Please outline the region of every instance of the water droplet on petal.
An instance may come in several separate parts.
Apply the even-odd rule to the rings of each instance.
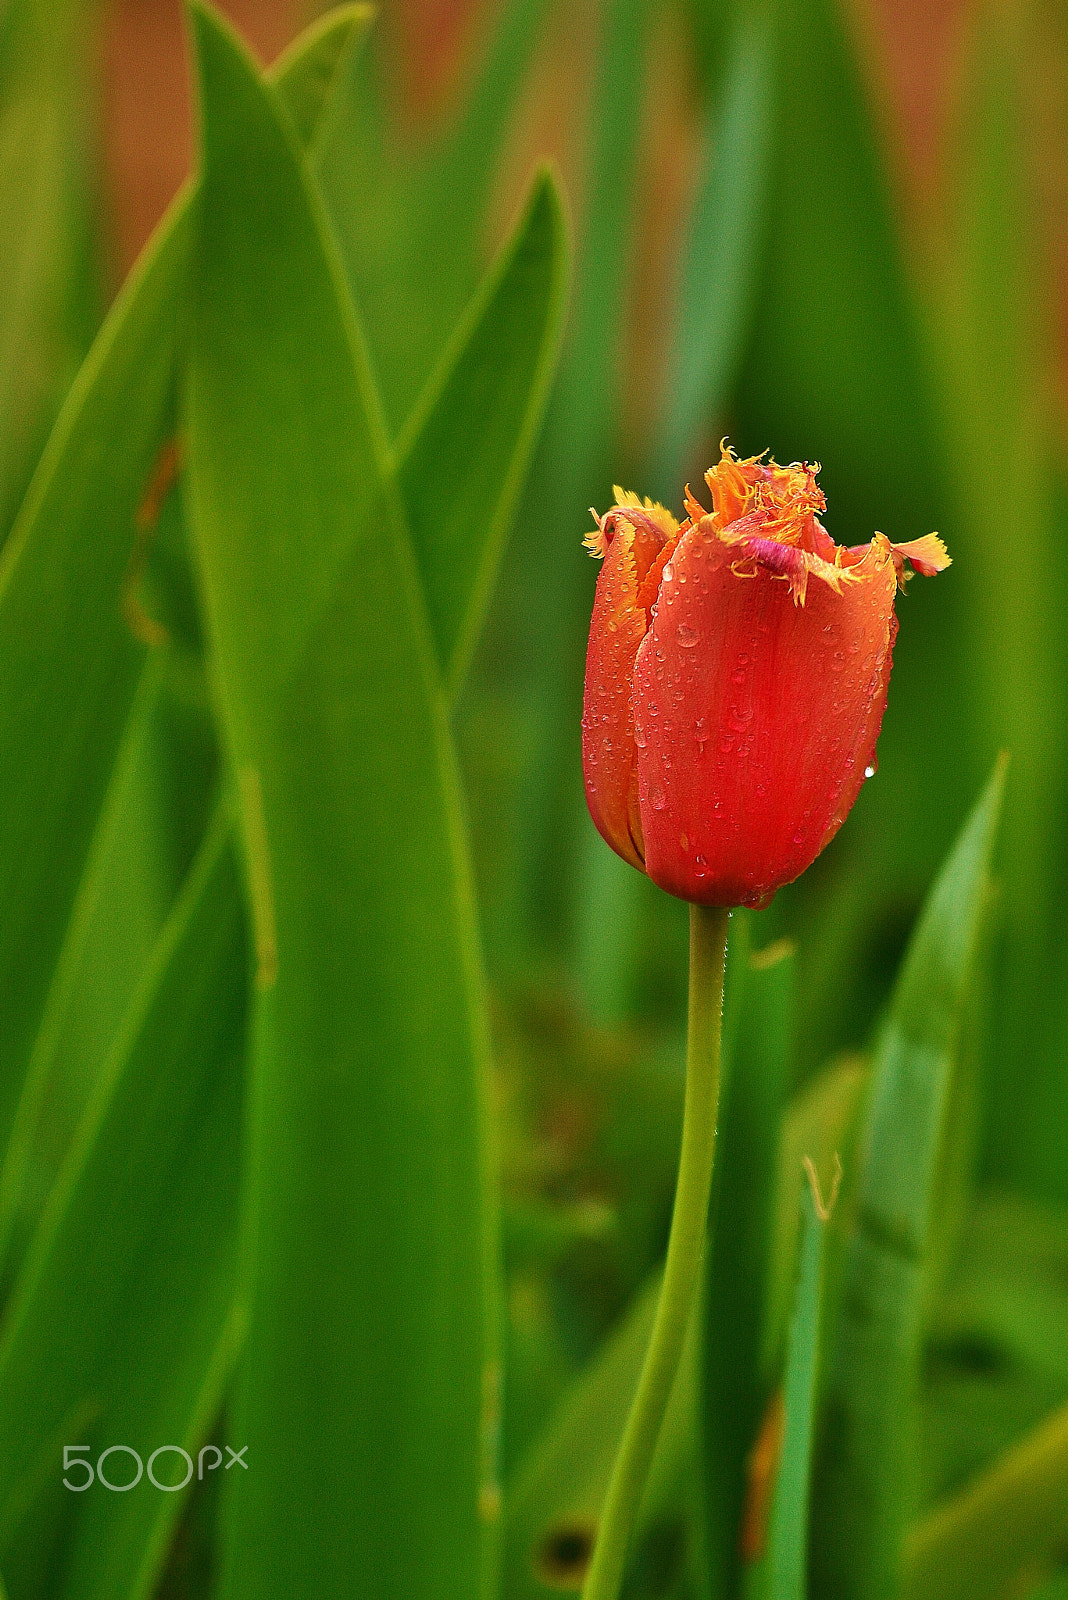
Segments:
[[[667,804],[666,796],[662,790],[655,786],[651,792],[650,798],[653,809],[657,811],[661,811],[665,809]]]
[[[877,770],[875,764],[870,764],[865,768],[864,775],[865,779],[871,779],[875,774]]]
[[[696,629],[686,623],[680,622],[676,630],[676,641],[681,648],[690,649],[696,646],[698,642],[698,634]]]

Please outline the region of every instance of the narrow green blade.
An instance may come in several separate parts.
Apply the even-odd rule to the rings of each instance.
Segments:
[[[453,345],[398,444],[399,484],[425,589],[428,610],[446,689],[455,695],[484,614],[506,534],[526,474],[554,370],[563,312],[566,278],[565,230],[559,195],[551,174],[537,178],[522,218],[454,338]]]
[[[494,1546],[496,1361],[494,1248],[485,1136],[485,1049],[476,940],[448,731],[413,556],[387,481],[381,425],[341,272],[316,193],[269,91],[226,25],[199,8],[194,13],[201,76],[204,175],[187,409],[191,505],[223,727],[241,791],[244,846],[256,931],[259,989],[248,1164],[249,1341],[232,1428],[250,1456],[227,1515],[224,1590],[228,1596],[355,1594],[473,1596],[490,1583]]]
[[[818,1192],[814,1166],[809,1168],[802,1194],[802,1237],[796,1297],[790,1332],[784,1387],[784,1429],[769,1530],[767,1560],[767,1600],[804,1600],[807,1592],[806,1567],[811,1466],[814,1431],[826,1228],[833,1197],[825,1204]]]
[[[874,1060],[871,1096],[860,1147],[857,1206],[844,1266],[835,1355],[828,1383],[828,1430],[818,1498],[813,1562],[820,1593],[833,1600],[887,1600],[896,1593],[902,1533],[913,1510],[921,1322],[932,1241],[938,1171],[959,1048],[989,894],[989,866],[1002,797],[1004,769],[1000,762],[930,895],[920,923],[913,937]]]
[[[793,948],[781,945],[761,954],[754,964],[740,917],[732,917],[735,952],[724,1032],[730,1055],[725,1080],[718,1165],[710,1215],[711,1243],[706,1282],[703,1388],[709,1557],[715,1595],[738,1596],[743,1581],[740,1536],[748,1484],[747,1466],[772,1389],[765,1344],[781,1124],[792,1052],[794,969]]]
[[[226,818],[219,816],[161,937],[50,1199],[14,1293],[0,1350],[0,1563],[18,1600],[149,1595],[180,1503],[145,1480],[125,1496],[96,1483],[82,1495],[64,1487],[64,1446],[88,1445],[93,1463],[108,1445],[129,1445],[145,1461],[161,1443],[197,1450],[219,1400],[233,1334],[224,1339],[233,1296],[246,979],[242,950],[243,911]],[[136,1473],[132,1456],[120,1454],[104,1466],[111,1481],[128,1482]],[[173,1454],[157,1466],[161,1481],[175,1482]]]

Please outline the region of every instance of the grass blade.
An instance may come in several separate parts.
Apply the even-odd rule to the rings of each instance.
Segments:
[[[784,1385],[784,1430],[769,1531],[767,1559],[767,1600],[803,1600],[807,1592],[806,1569],[810,1483],[815,1416],[826,1228],[836,1196],[832,1193],[826,1204],[820,1195],[814,1166],[809,1161],[806,1167],[807,1180],[802,1191],[802,1237],[796,1298],[790,1334]]]
[[[1004,767],[1000,762],[932,891],[911,943],[874,1061],[872,1090],[860,1147],[857,1208],[844,1266],[836,1350],[828,1387],[828,1432],[822,1468],[814,1551],[819,1591],[834,1600],[881,1600],[896,1593],[902,1534],[912,1511],[920,1336],[935,1212],[938,1169],[958,1053],[989,893],[989,867],[1003,789]]]
[[[242,825],[256,936],[258,998],[248,1177],[249,1337],[234,1425],[257,1467],[232,1488],[223,1591],[229,1596],[344,1594],[473,1596],[492,1582],[495,1508],[495,1252],[484,1131],[485,1048],[476,942],[448,731],[413,557],[390,489],[381,424],[343,278],[315,188],[256,68],[222,21],[196,9],[204,135],[200,246],[187,404],[191,506],[226,744],[242,790]]]
[[[737,943],[726,1019],[731,1043],[721,1127],[720,1159],[710,1223],[712,1239],[707,1271],[704,1350],[705,1438],[709,1558],[715,1595],[733,1596],[742,1593],[743,1573],[739,1536],[747,1492],[747,1465],[773,1388],[764,1339],[768,1308],[775,1191],[783,1109],[792,1051],[794,957],[786,944],[771,948],[754,961],[745,935]],[[735,913],[732,941],[744,925]]]

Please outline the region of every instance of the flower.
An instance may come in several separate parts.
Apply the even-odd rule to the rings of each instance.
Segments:
[[[686,900],[717,906],[766,906],[777,889],[803,872],[834,836],[875,766],[875,747],[884,711],[896,630],[894,599],[912,569],[931,576],[950,563],[937,534],[896,546],[878,532],[867,546],[836,546],[818,519],[827,506],[815,479],[820,467],[804,463],[783,467],[762,456],[741,460],[721,445],[721,461],[704,475],[714,508],[707,512],[686,489],[687,520],[680,526],[665,507],[621,490],[586,542],[602,558],[588,646],[583,723],[583,764],[588,805],[595,824],[616,852],[668,891]]]

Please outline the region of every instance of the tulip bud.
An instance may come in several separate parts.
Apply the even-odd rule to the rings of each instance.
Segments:
[[[709,513],[686,491],[687,520],[680,526],[665,508],[621,491],[586,542],[602,558],[588,648],[583,724],[583,759],[587,800],[595,825],[618,854],[682,899],[712,906],[766,906],[777,889],[802,873],[837,832],[874,764],[897,627],[893,600],[912,569],[931,576],[950,563],[937,535],[896,546],[878,532],[867,546],[838,547],[818,520],[827,506],[808,463],[783,468],[764,458],[739,459],[721,446],[721,461],[704,476],[713,502]]]

